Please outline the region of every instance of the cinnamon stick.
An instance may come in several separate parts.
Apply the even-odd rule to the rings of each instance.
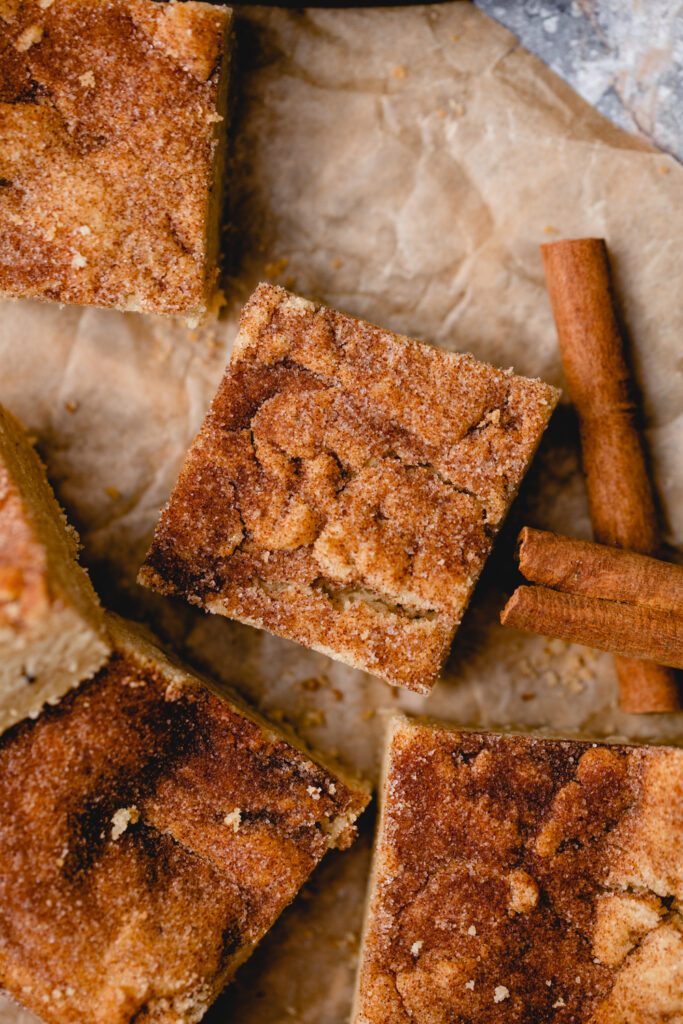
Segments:
[[[655,660],[663,665],[683,669],[683,617],[672,612],[592,598],[581,595],[563,593],[543,587],[521,585],[513,594],[500,615],[504,625],[591,646],[630,658]]]
[[[683,567],[630,551],[581,540],[566,538],[554,533],[525,527],[519,535],[517,556],[521,573],[529,581],[569,593],[633,604],[673,612],[683,617]]]
[[[627,363],[616,311],[605,241],[589,238],[554,242],[541,246],[545,271],[570,398],[577,409],[590,512],[596,541],[647,554],[656,554],[661,544],[653,489],[648,471],[644,448],[637,425],[633,384]],[[615,664],[619,683],[621,707],[632,712],[660,711],[680,707],[675,674],[654,665],[636,666],[617,657]]]

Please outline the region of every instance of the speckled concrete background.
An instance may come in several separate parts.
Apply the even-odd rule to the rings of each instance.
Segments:
[[[660,148],[683,160],[683,2],[677,0],[518,0],[474,0],[478,7],[514,32],[524,46],[543,60],[603,114],[625,129],[643,135]]]

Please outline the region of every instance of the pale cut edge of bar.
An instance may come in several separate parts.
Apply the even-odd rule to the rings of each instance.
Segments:
[[[16,622],[0,616],[0,733],[23,718],[37,716],[46,702],[54,704],[69,690],[93,675],[102,667],[111,651],[102,609],[86,570],[77,562],[78,537],[58,503],[47,479],[44,467],[19,422],[0,406],[0,470],[4,462],[8,478],[8,498],[30,532],[32,545],[41,555],[45,600],[29,605],[26,616]],[[2,512],[0,508],[0,530],[2,526]],[[12,604],[11,596],[5,607]]]

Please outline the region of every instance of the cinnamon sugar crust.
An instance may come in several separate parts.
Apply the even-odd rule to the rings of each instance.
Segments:
[[[157,3],[147,0],[4,0],[0,6],[0,294],[201,318],[206,312],[215,286],[221,141],[228,64],[227,41],[232,12],[228,8],[192,1]]]
[[[86,571],[78,563],[79,540],[52,492],[44,467],[19,422],[0,405],[0,733],[24,717],[38,714],[45,701],[57,702],[66,691],[98,671],[111,653],[101,607]]]
[[[138,581],[163,593],[178,594],[204,608],[274,632],[423,693],[430,691],[499,527],[533,455],[559,395],[552,387],[391,333],[268,285],[260,285],[245,306],[232,359],[160,521]]]
[[[517,1021],[527,1024],[652,1024],[683,1019],[683,919],[679,911],[683,885],[683,750],[617,745],[452,731],[399,718],[392,722],[386,753],[381,812],[361,957],[354,1024],[510,1024]]]
[[[267,724],[206,688],[115,619],[110,622],[117,650],[100,674],[33,722],[22,723],[0,739],[0,863],[0,985],[50,1024],[175,1024],[196,1022],[291,899],[330,846],[346,846],[355,833],[353,822],[369,799],[363,788],[320,766]]]

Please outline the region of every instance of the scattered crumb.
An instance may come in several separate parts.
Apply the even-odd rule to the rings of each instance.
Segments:
[[[560,1008],[566,1006],[566,1004],[562,997],[561,997],[553,1004],[553,1008]]]
[[[95,88],[95,79],[92,70],[88,70],[79,76],[79,80],[80,84],[84,87]]]
[[[666,166],[662,165],[659,169],[660,174],[667,174],[670,172],[670,168]]]
[[[87,264],[87,259],[80,253],[76,251],[73,255],[71,262],[72,268],[76,269],[80,269],[84,268]]]
[[[328,793],[331,795],[335,795],[337,790],[337,788],[335,784],[331,782],[329,783],[328,784]]]
[[[81,234],[85,236],[91,234],[91,228],[87,225],[83,224],[85,225],[80,225],[79,229],[78,229]]]
[[[304,715],[303,722],[304,726],[320,726],[325,725],[325,716],[323,711],[319,710],[310,710]]]
[[[302,689],[311,692],[315,692],[320,688],[322,684],[320,679],[316,677],[310,677],[312,678],[307,678],[301,681],[300,685]]]
[[[465,988],[470,990],[474,990],[475,984],[475,983],[474,979],[470,979],[469,981],[465,983]]]
[[[16,48],[19,52],[25,52],[33,45],[39,43],[43,36],[43,28],[39,25],[33,24],[26,27],[17,39],[15,44]]]
[[[417,940],[412,944],[411,949],[411,954],[417,957],[423,945],[423,940]]]
[[[104,489],[107,496],[114,500],[117,500],[121,498],[121,494],[119,490],[115,487],[111,486],[104,487]]]
[[[547,225],[543,228],[544,233],[549,234],[558,234],[559,230],[553,226]]]
[[[452,34],[451,36],[451,40],[453,41],[457,41],[459,39],[459,35],[457,34]]]
[[[342,260],[338,258],[334,258],[332,261],[332,268],[336,270],[341,268],[342,264]]]
[[[444,118],[446,115],[446,110],[442,108],[438,108],[436,112],[436,116],[440,118]]]
[[[364,722],[372,719],[375,715],[375,709],[368,709],[362,713],[361,718]]]
[[[536,698],[536,694],[529,692],[525,692],[521,694],[521,700],[525,702],[531,701]]]
[[[241,809],[235,808],[224,817],[223,822],[226,825],[232,828],[235,833],[239,830],[241,822]]]
[[[64,404],[65,410],[72,414],[77,411],[78,407],[78,402],[74,401],[66,401]]]
[[[43,10],[47,10],[53,4],[54,0],[37,0],[38,7]]]
[[[321,795],[321,791],[319,787],[311,786],[307,786],[307,791],[311,797],[315,800],[319,800]]]
[[[501,1002],[509,998],[510,994],[508,988],[502,985],[500,985],[495,987],[494,994],[494,1002],[497,1003]]]
[[[474,925],[470,925],[467,931],[468,935],[469,935],[473,936],[477,934],[476,928]]]
[[[394,78],[402,79],[406,78],[407,70],[404,65],[396,65],[392,72]]]
[[[115,841],[125,832],[129,824],[136,824],[140,817],[140,813],[136,805],[126,808],[121,808],[115,812],[111,819],[112,825],[111,838]]]

